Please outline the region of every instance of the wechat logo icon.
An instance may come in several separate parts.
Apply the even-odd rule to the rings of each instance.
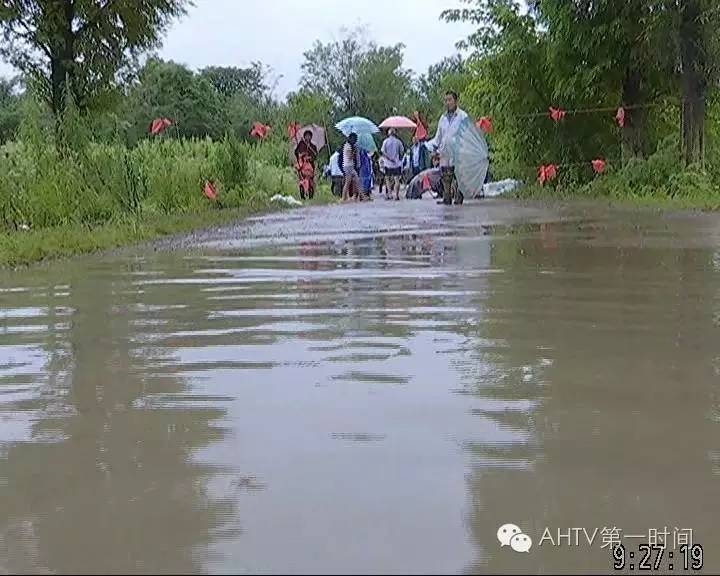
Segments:
[[[528,553],[532,545],[532,539],[521,531],[521,530],[517,525],[511,524],[504,524],[497,530],[497,537],[502,547],[509,546],[516,552]]]

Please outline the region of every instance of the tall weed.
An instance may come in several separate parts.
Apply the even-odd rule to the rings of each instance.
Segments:
[[[201,212],[215,206],[203,194],[204,182],[212,179],[218,186],[222,206],[267,205],[272,194],[297,194],[294,176],[289,166],[287,145],[278,138],[259,143],[245,143],[230,135],[219,141],[160,138],[143,140],[133,149],[121,143],[100,143],[93,141],[92,134],[84,120],[70,109],[60,124],[49,122],[44,110],[31,102],[19,132],[19,141],[0,147],[0,228],[15,229],[22,227],[43,228],[74,224],[93,226],[114,220],[124,220],[146,214],[179,214]]]

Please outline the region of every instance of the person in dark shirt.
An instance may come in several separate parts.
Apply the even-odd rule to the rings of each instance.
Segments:
[[[303,154],[309,156],[308,160],[314,167],[316,159],[318,155],[318,149],[312,142],[313,133],[309,130],[304,132],[302,140],[298,144],[295,149],[296,159],[299,163]]]
[[[306,195],[312,200],[315,190],[315,164],[318,154],[317,148],[312,142],[313,131],[307,130],[303,133],[303,138],[298,144],[295,149],[295,155],[297,162],[296,168],[298,173],[300,194],[303,200]]]

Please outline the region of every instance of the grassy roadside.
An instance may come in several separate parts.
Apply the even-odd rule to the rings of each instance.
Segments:
[[[198,212],[166,215],[157,214],[126,219],[90,228],[79,224],[73,224],[27,231],[0,232],[0,269],[19,267],[41,262],[54,260],[130,246],[174,235],[232,223],[252,215],[264,212],[289,209],[283,204],[261,200],[237,207],[225,209],[210,209]],[[326,185],[321,185],[314,200],[306,205],[328,204],[336,201]]]
[[[516,197],[523,199],[563,201],[581,200],[603,202],[626,206],[647,207],[665,210],[694,210],[713,211],[720,210],[720,166],[710,162],[703,166],[684,166],[678,153],[679,144],[671,140],[659,147],[655,153],[644,159],[629,159],[623,166],[611,165],[601,174],[593,174],[589,166],[563,169],[556,180],[541,187],[535,180],[536,176],[528,173],[528,179],[531,183],[516,192]]]
[[[625,193],[609,194],[594,194],[591,189],[580,185],[573,186],[568,184],[556,187],[547,186],[543,187],[534,183],[518,190],[512,197],[521,200],[545,201],[550,202],[568,202],[579,201],[603,203],[625,208],[645,208],[666,211],[720,211],[720,190],[717,194],[709,195],[673,196],[662,194],[639,194],[629,190]]]
[[[40,112],[31,110],[25,117],[16,140],[0,146],[0,268],[15,267],[42,261],[114,249],[235,221],[251,214],[284,208],[285,204],[270,202],[273,195],[298,196],[297,177],[289,165],[289,144],[281,134],[260,143],[245,142],[230,134],[221,139],[177,139],[170,136],[148,137],[130,148],[119,139],[108,142],[94,140],[86,118],[68,112],[59,126],[48,122]],[[334,199],[323,182],[313,203],[329,202]],[[223,209],[207,199],[204,192],[212,181]]]

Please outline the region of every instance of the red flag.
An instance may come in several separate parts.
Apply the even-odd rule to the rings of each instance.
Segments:
[[[475,125],[482,130],[487,134],[492,133],[494,129],[492,121],[492,118],[485,116],[480,119]]]
[[[296,122],[293,122],[288,125],[288,133],[292,141],[296,140],[298,132],[299,132],[301,128],[300,124]]]
[[[428,135],[428,132],[426,128],[422,123],[418,123],[416,129],[415,133],[415,137],[420,141],[427,139]]]
[[[415,137],[420,141],[426,140],[429,136],[427,123],[422,115],[416,110],[413,114],[414,119],[416,124]]]
[[[554,180],[557,176],[557,166],[553,164],[548,165],[541,165],[538,170],[538,181],[542,186],[547,182]]]
[[[167,128],[173,124],[172,120],[165,118],[158,118],[153,121],[151,127],[151,134],[154,136],[159,134],[163,132]]]
[[[271,128],[269,125],[265,125],[260,122],[255,122],[252,129],[250,133],[251,136],[260,139],[264,139],[268,134]]]
[[[422,188],[423,192],[427,191],[432,190],[432,187],[430,179],[428,175],[429,174],[424,174],[422,180]]]
[[[604,172],[606,168],[606,164],[605,160],[601,159],[596,159],[592,161],[592,165],[594,170],[597,174],[600,174]]]
[[[618,109],[615,117],[620,127],[625,127],[626,121],[626,113],[624,108],[623,107],[619,107]]]
[[[541,165],[538,169],[538,182],[541,186],[544,185],[547,179],[546,170],[544,165]]]
[[[217,201],[217,192],[213,182],[207,180],[204,187],[204,195],[212,201]]]
[[[555,122],[559,122],[564,119],[566,115],[566,111],[562,109],[558,109],[551,107],[549,108],[550,114],[550,116]]]

